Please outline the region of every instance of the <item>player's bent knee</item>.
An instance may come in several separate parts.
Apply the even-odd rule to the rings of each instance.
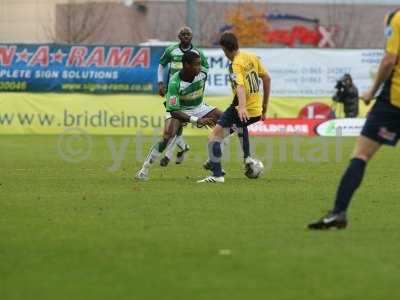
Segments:
[[[209,142],[223,139],[224,136],[223,133],[224,128],[221,125],[217,124],[214,128],[210,135],[209,136]]]
[[[361,149],[359,148],[355,150],[353,154],[353,158],[357,158],[366,161],[364,162],[368,162],[373,156],[373,154],[376,152],[372,152],[367,149]]]
[[[164,128],[163,137],[165,139],[171,139],[176,135],[179,128],[180,122],[179,124],[173,123],[175,122],[171,122]]]
[[[163,140],[169,141],[173,138],[175,134],[171,131],[167,131],[169,132],[164,132],[163,136]]]
[[[354,154],[352,158],[354,159],[354,158],[362,160],[366,162],[368,162],[370,159],[371,158],[367,156],[367,155],[359,153],[360,154]]]
[[[353,158],[357,158],[363,160],[367,162],[371,157],[371,155],[369,154],[367,149],[361,145],[357,144],[353,152],[352,157]]]
[[[367,162],[373,157],[376,152],[381,146],[379,143],[367,137],[361,135],[357,141],[357,143],[353,153],[353,158],[358,158],[363,160]]]
[[[171,123],[171,126],[166,127],[164,130],[163,135],[163,139],[167,139],[168,140],[174,137],[175,133],[174,126],[173,127]]]

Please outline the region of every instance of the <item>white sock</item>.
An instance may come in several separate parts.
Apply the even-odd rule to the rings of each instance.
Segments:
[[[177,136],[174,136],[173,138],[168,145],[166,149],[166,153],[165,155],[170,161],[173,157],[174,151],[177,144]]]
[[[229,144],[230,135],[229,137],[229,135],[227,136],[223,139],[222,138],[221,145],[221,152],[223,153],[224,148]]]
[[[156,147],[158,146],[156,145],[154,146],[153,146],[150,152],[146,158],[145,162],[144,160],[143,168],[148,168],[158,159],[161,154]]]
[[[180,136],[176,136],[176,145],[181,149],[179,150],[183,150],[186,149],[187,145],[185,141],[182,136],[181,134]]]

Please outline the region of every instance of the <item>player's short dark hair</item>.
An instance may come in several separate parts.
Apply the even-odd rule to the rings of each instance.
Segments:
[[[230,52],[235,51],[239,49],[239,44],[237,38],[234,33],[227,31],[223,33],[222,34],[220,38],[219,44],[224,47]]]
[[[191,64],[193,63],[195,59],[200,58],[200,54],[193,50],[192,50],[185,52],[182,57],[182,64],[187,63],[187,64]]]
[[[192,36],[193,32],[192,34],[192,29],[188,26],[182,26],[178,31],[178,36],[184,33],[190,33]]]

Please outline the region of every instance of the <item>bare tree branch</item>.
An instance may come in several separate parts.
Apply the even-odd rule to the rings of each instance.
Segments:
[[[92,39],[107,26],[109,18],[110,9],[110,5],[106,3],[100,3],[92,1],[84,3],[79,2],[75,0],[68,0],[68,2],[64,4],[60,4],[56,5],[56,12],[55,29],[51,30],[48,30],[50,38],[53,42],[70,43],[90,43],[91,38]]]

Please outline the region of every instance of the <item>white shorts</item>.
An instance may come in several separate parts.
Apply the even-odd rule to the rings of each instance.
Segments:
[[[180,111],[190,116],[195,116],[193,117],[201,118],[203,117],[215,109],[215,107],[203,103],[193,109],[185,110]],[[172,118],[171,114],[168,112],[167,111],[165,118],[167,119]]]

